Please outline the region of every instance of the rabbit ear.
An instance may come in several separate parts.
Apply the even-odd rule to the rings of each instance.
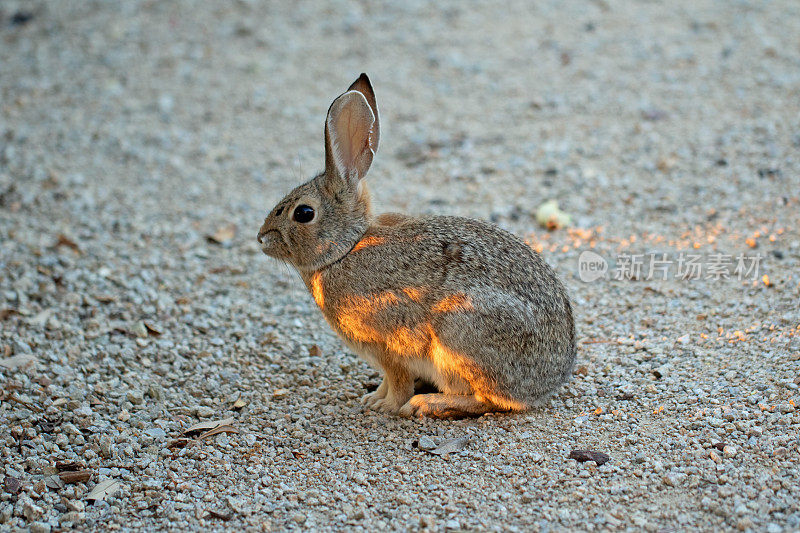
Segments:
[[[326,170],[329,174],[333,173],[348,182],[354,183],[365,176],[371,164],[377,144],[377,118],[365,95],[358,90],[349,90],[334,100],[328,112],[325,128],[326,162]]]
[[[373,152],[377,152],[379,141],[380,130],[379,127],[379,115],[376,100],[372,86],[368,76],[363,72],[358,79],[348,88],[348,91],[356,90],[364,95],[374,115],[375,121],[373,128],[371,139],[372,148]]]

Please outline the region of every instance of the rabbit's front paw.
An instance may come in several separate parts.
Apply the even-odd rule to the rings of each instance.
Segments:
[[[397,379],[397,375],[391,375],[384,378],[377,390],[364,396],[362,402],[373,410],[391,414],[397,414],[402,406],[413,396],[414,386],[412,379]]]
[[[376,390],[363,396],[362,399],[362,404],[372,408],[374,408],[377,403],[382,401],[385,397],[385,393],[380,395],[380,390]]]
[[[390,390],[389,390],[382,396],[379,394],[382,392],[380,388],[378,390],[365,396],[363,400],[364,404],[368,406],[373,410],[390,414],[397,414],[402,406],[406,403],[406,398]]]
[[[387,396],[388,389],[388,385],[386,379],[384,379],[376,390],[365,395],[362,399],[362,404],[363,404],[369,407],[374,408],[377,403],[382,400]]]
[[[406,402],[396,395],[388,394],[385,398],[376,401],[371,407],[374,410],[389,414],[398,414],[401,408]]]

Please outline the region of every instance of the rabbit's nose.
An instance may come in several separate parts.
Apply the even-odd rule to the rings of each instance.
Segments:
[[[263,242],[263,238],[264,238],[267,232],[268,231],[264,228],[261,228],[257,236],[257,240],[260,244],[264,244]]]

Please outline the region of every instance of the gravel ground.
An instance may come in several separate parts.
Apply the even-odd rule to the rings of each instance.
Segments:
[[[776,532],[800,530],[800,310],[800,160],[800,6],[794,1],[629,1],[460,3],[378,2],[6,2],[0,3],[0,440],[0,529],[251,530],[462,530],[733,529]],[[527,239],[563,277],[575,302],[580,345],[575,375],[550,402],[528,413],[457,421],[408,421],[363,410],[359,400],[380,378],[334,337],[295,273],[262,255],[254,238],[265,214],[286,191],[322,167],[322,122],[329,103],[362,71],[370,73],[382,111],[382,144],[369,178],[378,210],[456,214],[491,220]],[[701,253],[702,279],[620,276],[627,256]],[[714,254],[760,256],[759,271],[720,280],[711,274]],[[546,231],[534,219],[537,206],[553,198],[574,218],[572,228]],[[579,279],[578,257],[589,249],[611,262],[606,277],[587,284]],[[568,458],[576,448],[610,455],[603,465]],[[442,456],[425,450],[453,439],[464,447]],[[183,432],[198,421],[209,424],[188,438]],[[223,418],[222,432],[207,434]]]

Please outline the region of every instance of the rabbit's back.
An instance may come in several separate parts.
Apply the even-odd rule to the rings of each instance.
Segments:
[[[499,391],[502,396],[529,404],[561,384],[571,371],[575,355],[575,338],[571,306],[563,286],[551,268],[526,244],[508,232],[480,221],[458,217],[437,216],[416,218],[385,214],[341,260],[310,276],[309,287],[329,322],[349,344],[367,357],[371,346],[378,345],[420,360],[422,365],[435,365],[441,373],[452,374],[451,387],[457,389],[466,372],[467,381],[484,384],[486,389]]]

